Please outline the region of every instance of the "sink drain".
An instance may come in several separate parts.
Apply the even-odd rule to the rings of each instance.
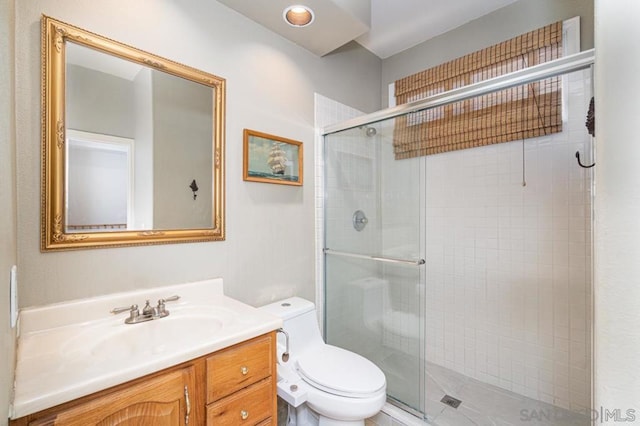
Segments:
[[[462,402],[462,401],[455,398],[449,395],[445,395],[441,400],[441,402],[455,409],[459,407]]]

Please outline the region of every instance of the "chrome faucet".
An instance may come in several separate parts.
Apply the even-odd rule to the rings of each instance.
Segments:
[[[159,299],[157,307],[152,307],[149,300],[147,300],[141,314],[137,303],[127,307],[118,307],[111,310],[110,313],[117,314],[125,312],[129,312],[129,316],[123,321],[127,324],[133,324],[163,318],[169,315],[170,313],[166,308],[166,302],[179,300],[180,296],[176,295],[163,299]]]

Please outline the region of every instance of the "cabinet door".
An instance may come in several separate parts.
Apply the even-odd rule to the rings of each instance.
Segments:
[[[195,424],[194,419],[189,419],[195,406],[196,382],[195,369],[192,365],[156,376],[115,392],[107,393],[97,398],[46,417],[30,422],[29,425],[50,425],[83,426],[91,425],[102,426],[170,426]]]

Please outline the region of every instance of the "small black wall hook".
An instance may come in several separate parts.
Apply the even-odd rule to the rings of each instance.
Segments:
[[[595,161],[594,163],[590,165],[586,165],[582,164],[581,160],[580,159],[580,154],[577,150],[575,156],[580,167],[585,168],[591,168],[595,166]]]

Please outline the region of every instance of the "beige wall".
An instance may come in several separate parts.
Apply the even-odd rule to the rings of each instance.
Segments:
[[[409,49],[384,60],[382,70],[382,104],[385,108],[388,104],[388,85],[401,78],[503,41],[548,24],[577,16],[581,16],[581,49],[586,50],[594,47],[594,4],[594,0],[520,0],[514,3]]]
[[[640,419],[640,370],[637,365],[640,354],[640,260],[640,145],[638,141],[638,117],[640,113],[640,80],[637,75],[640,65],[637,42],[640,37],[640,3],[636,0],[596,0],[596,51],[595,80],[597,160],[596,170],[595,273],[595,406],[611,410],[620,409],[626,419],[626,409],[635,409],[635,425]],[[613,424],[613,419],[600,419],[598,423]]]
[[[98,2],[67,0],[33,0],[16,3],[17,73],[17,124],[18,259],[21,272],[21,306],[30,306],[132,289],[163,285],[220,276],[224,278],[227,294],[255,305],[293,294],[314,299],[314,162],[313,93],[317,92],[368,112],[379,109],[380,59],[357,45],[351,44],[328,56],[320,58],[258,25],[215,1],[145,0],[109,0]],[[227,241],[220,242],[46,253],[40,253],[40,18],[42,13],[111,38],[226,78],[227,82]],[[242,131],[244,127],[303,141],[305,173],[303,187],[251,183],[242,181]]]
[[[11,266],[16,263],[16,236],[15,205],[15,111],[13,81],[14,74],[13,70],[14,64],[14,0],[0,0],[0,59],[0,94],[0,205],[2,209],[0,216],[0,358],[0,425],[5,424],[8,416],[8,408],[11,397],[13,378],[15,341],[15,334],[9,325],[9,275]]]

